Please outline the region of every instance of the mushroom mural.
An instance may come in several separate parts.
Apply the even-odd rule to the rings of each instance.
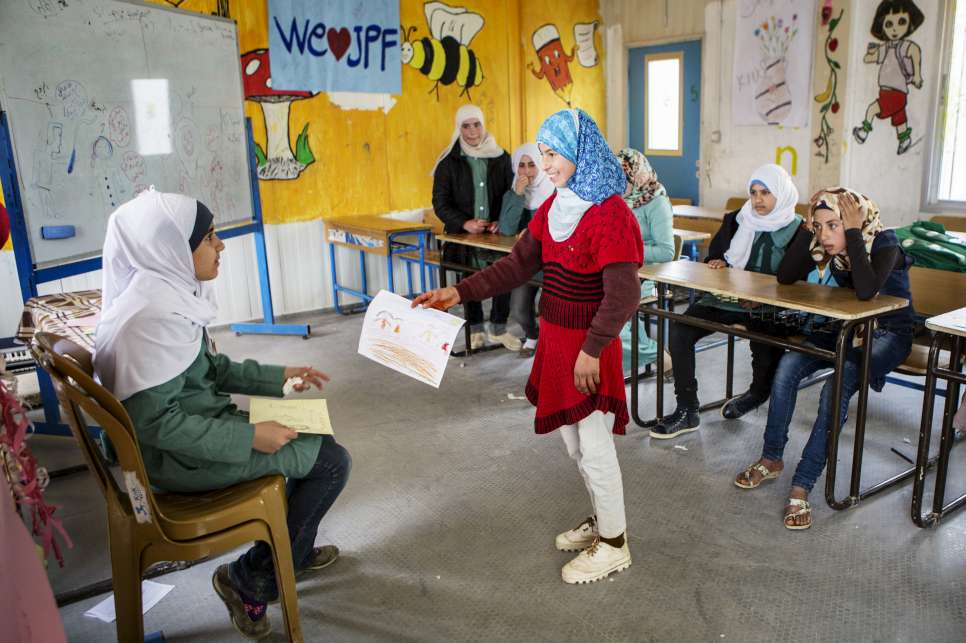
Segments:
[[[289,138],[289,114],[292,101],[313,97],[313,92],[290,90],[276,90],[272,86],[268,49],[256,49],[243,54],[241,60],[245,98],[261,105],[265,123],[267,146],[265,151],[256,143],[256,152],[259,178],[265,180],[289,180],[297,178],[304,169],[316,160],[309,147],[306,123],[298,136],[293,154]]]

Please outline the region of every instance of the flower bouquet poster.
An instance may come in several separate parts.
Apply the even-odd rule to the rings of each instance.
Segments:
[[[733,122],[740,126],[763,125],[779,125],[787,127],[807,127],[811,105],[811,67],[814,51],[814,39],[816,0],[739,0],[736,4],[736,25],[732,104]]]

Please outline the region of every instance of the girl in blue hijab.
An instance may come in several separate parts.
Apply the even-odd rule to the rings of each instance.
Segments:
[[[591,498],[593,513],[576,527],[556,536],[557,549],[581,552],[561,569],[566,583],[590,583],[627,568],[632,563],[627,543],[622,480],[612,433],[624,434],[628,418],[622,368],[621,328],[635,311],[640,298],[637,272],[644,258],[639,224],[621,196],[627,184],[622,167],[591,117],[581,110],[564,110],[551,115],[542,125],[537,136],[543,168],[557,191],[540,206],[510,255],[452,287],[434,290],[417,297],[413,303],[445,310],[461,302],[482,300],[522,285],[541,269],[544,273],[544,288],[540,303],[541,333],[525,394],[536,409],[535,432],[542,435],[559,429],[569,455],[576,461]]]

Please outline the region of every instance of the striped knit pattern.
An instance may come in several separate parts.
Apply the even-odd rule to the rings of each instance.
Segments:
[[[603,298],[603,287],[602,272],[584,273],[573,271],[556,262],[546,262],[544,266],[543,292],[540,303],[540,314],[543,319],[566,328],[577,329],[589,328]]]

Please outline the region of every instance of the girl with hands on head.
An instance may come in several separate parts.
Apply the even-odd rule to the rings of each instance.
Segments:
[[[910,300],[910,306],[878,318],[872,338],[854,337],[844,367],[839,425],[833,428],[832,381],[828,379],[822,390],[816,418],[792,480],[783,520],[785,528],[795,530],[807,529],[812,525],[811,508],[807,498],[826,463],[827,436],[830,430],[840,431],[845,422],[851,397],[858,390],[860,366],[864,351],[870,350],[870,385],[880,392],[888,374],[905,360],[911,350],[916,323],[907,274],[912,260],[904,253],[894,232],[882,226],[877,205],[865,196],[846,188],[834,187],[819,191],[811,199],[809,219],[813,233],[796,237],[783,258],[777,274],[778,283],[789,284],[799,281],[852,289],[859,300],[867,300],[881,293]],[[815,357],[790,351],[782,357],[774,377],[761,457],[736,476],[734,483],[742,489],[755,489],[765,481],[778,478],[784,468],[783,453],[788,437],[788,428],[795,411],[799,383],[818,370],[831,367],[831,363]],[[837,334],[822,328],[827,320],[808,315],[801,331],[811,346],[834,350]]]

